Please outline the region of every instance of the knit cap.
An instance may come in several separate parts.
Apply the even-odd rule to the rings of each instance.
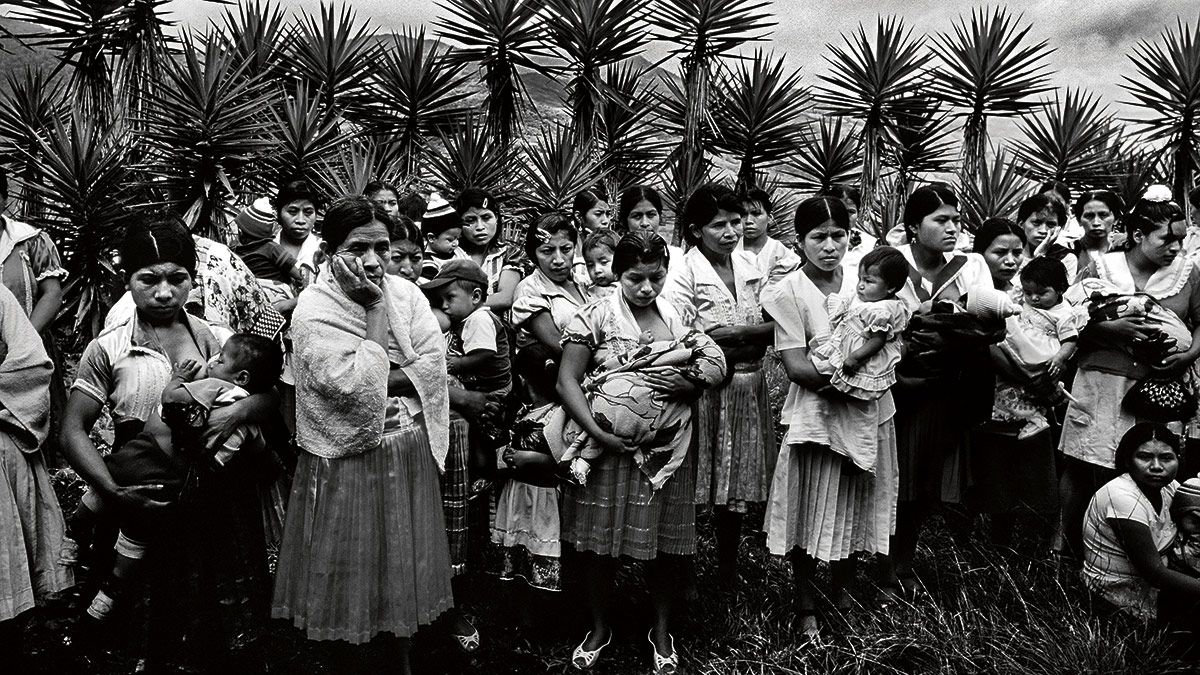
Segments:
[[[425,213],[421,221],[422,233],[436,236],[449,229],[461,226],[461,220],[457,212],[451,204],[443,198],[440,192],[434,191],[430,195]]]
[[[1180,484],[1173,497],[1171,507],[1172,514],[1181,513],[1193,510],[1200,510],[1200,477],[1192,477]]]
[[[251,204],[242,209],[240,213],[235,217],[235,222],[238,228],[241,245],[268,239],[273,236],[276,219],[275,214],[268,199],[264,197],[256,200]]]

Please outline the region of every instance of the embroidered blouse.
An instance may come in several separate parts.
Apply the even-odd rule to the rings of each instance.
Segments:
[[[762,308],[759,299],[764,280],[755,255],[744,250],[731,253],[736,298],[719,276],[700,248],[691,248],[677,264],[671,266],[662,294],[680,313],[694,316],[690,326],[704,333],[720,325],[757,325],[763,322]]]

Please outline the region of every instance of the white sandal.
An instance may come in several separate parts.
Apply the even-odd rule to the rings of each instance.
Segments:
[[[590,637],[591,631],[588,632],[584,639],[574,650],[572,654],[572,665],[579,670],[586,670],[590,669],[594,666],[603,650],[611,644],[612,638],[612,632],[610,628],[610,634],[608,639],[605,643],[594,650],[590,651],[584,650],[584,646]]]
[[[479,650],[481,643],[481,635],[477,628],[472,625],[472,633],[467,635],[458,634],[451,631],[451,635],[456,642],[459,648],[466,654],[472,654]]]
[[[668,635],[671,645],[672,655],[664,657],[660,655],[653,640],[653,629],[651,629],[647,637],[649,643],[651,644],[654,664],[654,672],[666,675],[673,675],[678,670],[679,664],[678,652],[675,648],[673,636]]]

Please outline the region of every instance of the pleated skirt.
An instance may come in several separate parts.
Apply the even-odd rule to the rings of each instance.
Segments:
[[[758,363],[751,366],[738,366],[729,382],[719,389],[709,389],[701,397],[696,407],[697,446],[695,503],[702,505],[724,506],[734,512],[745,513],[750,503],[763,503],[768,500],[777,451],[774,436],[774,426],[765,371]]]
[[[462,416],[452,412],[450,417],[449,434],[449,447],[445,469],[439,476],[442,505],[453,575],[457,576],[466,571],[469,552],[469,506],[468,501],[470,485],[469,472],[469,423]]]
[[[45,600],[47,596],[71,586],[73,582],[72,568],[64,559],[64,546],[72,545],[65,535],[64,519],[40,452],[25,453],[7,431],[0,430],[0,621],[11,619]]]
[[[531,485],[520,481],[512,480],[505,484],[496,503],[490,538],[496,553],[489,569],[505,580],[522,579],[532,587],[554,591],[561,590],[561,525],[558,488]]]
[[[418,427],[386,433],[379,449],[348,458],[327,459],[303,453],[295,474],[276,578],[272,616],[290,620],[313,640],[344,640],[358,645],[382,632],[406,638],[453,606],[450,562],[438,485],[438,473],[424,429]]]
[[[563,541],[572,543],[576,550],[614,557],[626,556],[639,560],[653,560],[659,552],[678,555],[693,555],[696,550],[693,457],[690,451],[683,463],[656,494],[653,490],[650,481],[637,466],[631,454],[607,455],[592,467],[586,486],[568,485],[564,491],[562,509]]]
[[[898,475],[896,440],[893,425],[889,422],[880,426],[878,453],[874,473],[843,474],[846,459],[826,446],[813,443],[783,445],[780,450],[765,519],[768,549],[775,555],[784,555],[797,548],[822,561],[844,560],[857,552],[888,554],[889,537],[895,533]]]

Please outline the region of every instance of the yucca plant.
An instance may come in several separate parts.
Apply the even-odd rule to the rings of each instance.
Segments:
[[[158,81],[164,61],[171,56],[170,41],[164,31],[175,24],[167,19],[165,9],[170,0],[131,0],[126,2],[111,39],[111,47],[116,58],[115,85],[124,99],[123,104],[127,117],[135,120],[141,116],[145,91]]]
[[[302,83],[298,88],[295,95],[287,98],[272,111],[274,122],[272,129],[276,142],[276,148],[265,160],[270,169],[269,175],[272,183],[301,179],[313,182],[320,173],[326,161],[332,159],[352,136],[343,130],[337,118],[328,115],[320,101],[309,95],[306,85]]]
[[[1020,27],[1021,15],[1013,16],[1003,6],[989,10],[978,8],[972,11],[969,25],[962,15],[953,24],[953,31],[936,34],[933,39],[937,48],[932,50],[941,63],[931,71],[933,78],[931,92],[950,106],[955,116],[963,121],[962,171],[966,180],[970,180],[983,161],[988,142],[987,122],[990,117],[1011,117],[1024,114],[1038,95],[1052,90],[1046,58],[1055,51],[1049,48],[1046,41],[1035,43],[1027,39],[1031,26]]]
[[[1127,205],[1132,205],[1150,185],[1168,181],[1163,165],[1164,152],[1148,146],[1122,134],[1117,134],[1109,146],[1109,160],[1102,171],[1106,181],[1103,186],[1112,190],[1122,198]]]
[[[67,107],[63,91],[41,72],[27,68],[18,72],[10,72],[5,75],[6,86],[0,93],[0,150],[6,163],[11,166],[21,186],[41,183],[41,166],[34,160],[45,141],[49,140],[60,124],[66,120]],[[23,189],[16,214],[23,220],[30,220],[40,213],[42,203],[39,193]]]
[[[649,7],[640,0],[548,0],[545,4],[547,33],[546,46],[565,62],[567,103],[571,113],[572,126],[581,142],[590,146],[599,109],[609,94],[602,81],[604,69],[636,55],[642,50],[644,36],[641,31]]]
[[[661,172],[673,143],[655,128],[655,106],[646,103],[655,99],[657,93],[652,81],[645,77],[645,69],[628,61],[606,69],[604,80],[605,86],[611,94],[600,106],[597,126],[601,165],[610,197],[615,197],[621,190],[634,185],[645,183]]]
[[[286,23],[286,16],[281,8],[268,2],[255,1],[242,1],[235,9],[225,9],[220,24],[213,23],[212,35],[222,42],[224,48],[234,53],[241,72],[248,78],[260,77],[284,82],[296,76],[287,71],[288,55],[293,49],[292,43],[295,38],[295,27]]]
[[[87,113],[77,110],[66,124],[55,121],[52,134],[38,140],[38,148],[27,153],[27,160],[38,166],[38,181],[25,186],[45,204],[42,210],[32,215],[31,222],[49,232],[57,244],[69,274],[61,315],[71,322],[70,334],[83,342],[98,334],[108,308],[120,285],[120,277],[112,262],[116,248],[123,237],[127,225],[135,216],[131,209],[129,140],[119,126],[104,125]]]
[[[600,158],[578,139],[573,128],[559,124],[544,126],[539,134],[525,144],[519,175],[520,189],[518,198],[522,207],[535,217],[554,212],[568,213],[577,193],[594,186],[604,178],[604,170]]]
[[[682,143],[676,161],[690,163],[691,167],[677,171],[678,177],[702,175],[705,149],[704,129],[711,116],[710,105],[713,81],[721,61],[747,42],[764,39],[774,23],[768,10],[769,2],[762,0],[662,0],[648,18],[657,29],[656,38],[672,45],[671,54],[679,58],[683,85],[683,113]]]
[[[1096,186],[1104,184],[1107,180],[1105,173],[1111,157],[1110,146],[1119,131],[1114,119],[1097,96],[1085,90],[1068,88],[1060,98],[1058,93],[1036,113],[1020,120],[1019,128],[1023,137],[1012,144],[1017,164],[1025,174],[1037,180],[1059,180],[1071,185]]]
[[[440,149],[428,156],[427,165],[430,180],[434,187],[450,193],[456,193],[472,187],[488,191],[503,202],[513,194],[511,178],[514,166],[518,163],[519,152],[516,145],[500,145],[482,121],[473,116],[468,116],[453,131],[440,134]]]
[[[168,62],[162,82],[147,94],[147,114],[138,132],[149,152],[142,164],[146,189],[156,196],[154,202],[177,209],[187,226],[209,237],[226,234],[230,200],[245,192],[261,194],[266,188],[260,168],[268,152],[278,147],[271,135],[271,106],[283,93],[260,78],[244,78],[246,63],[237,64],[237,55],[223,50],[216,39],[200,44],[190,34],[182,37],[182,59]]]
[[[370,84],[372,73],[381,52],[380,45],[373,40],[376,32],[365,24],[357,25],[356,13],[348,6],[342,6],[340,13],[333,5],[321,4],[319,16],[305,14],[299,19],[291,42],[288,63],[298,79],[306,81],[310,92],[320,100],[325,110],[341,115],[346,112],[345,108]]]
[[[486,127],[501,144],[508,144],[520,135],[521,114],[530,101],[522,77],[522,70],[549,74],[550,70],[543,61],[552,54],[545,46],[543,18],[540,13],[543,5],[535,0],[444,0],[439,6],[446,14],[435,21],[441,36],[458,43],[452,58],[462,63],[475,64],[482,70],[486,94],[484,101]]]
[[[990,163],[985,162],[973,180],[961,182],[959,188],[960,210],[964,224],[971,231],[975,231],[987,218],[998,217],[1014,218],[1021,201],[1032,193],[1034,187],[1011,160],[1007,152],[1001,150],[996,152]]]
[[[1164,29],[1156,44],[1147,40],[1140,41],[1129,57],[1136,71],[1135,76],[1124,76],[1122,87],[1133,97],[1131,103],[1147,116],[1129,120],[1144,129],[1144,137],[1147,142],[1164,145],[1169,151],[1173,190],[1177,196],[1184,195],[1193,184],[1200,161],[1200,17],[1194,26],[1186,26],[1178,19],[1174,30]]]
[[[791,178],[783,183],[787,186],[811,193],[825,191],[838,184],[851,184],[861,176],[862,157],[861,136],[852,126],[844,125],[842,117],[821,117],[814,123],[810,123],[810,131],[801,142],[799,148],[782,172]]]
[[[810,100],[809,91],[802,85],[799,68],[787,73],[782,59],[756,51],[753,57],[736,65],[728,77],[722,78],[723,102],[714,115],[717,123],[717,148],[733,156],[738,163],[736,184],[740,187],[754,187],[757,170],[775,168],[792,156],[803,139],[807,124],[806,115]]]
[[[817,101],[831,114],[857,121],[863,154],[860,183],[863,205],[873,205],[881,172],[882,159],[899,128],[898,114],[903,112],[903,101],[927,84],[928,78],[923,69],[925,58],[922,38],[913,38],[911,30],[900,18],[879,18],[873,40],[869,37],[861,24],[853,34],[843,36],[844,47],[829,45],[831,53],[824,55],[831,71],[819,77],[825,83],[818,90]],[[868,212],[862,214],[864,222],[872,223],[872,215]],[[883,233],[875,224],[877,234],[882,237]]]
[[[938,100],[927,96],[916,95],[900,100],[896,114],[897,124],[889,151],[883,158],[884,167],[895,173],[898,184],[905,190],[912,180],[922,174],[953,171],[955,163],[954,159],[955,143],[951,133],[952,118]]]

